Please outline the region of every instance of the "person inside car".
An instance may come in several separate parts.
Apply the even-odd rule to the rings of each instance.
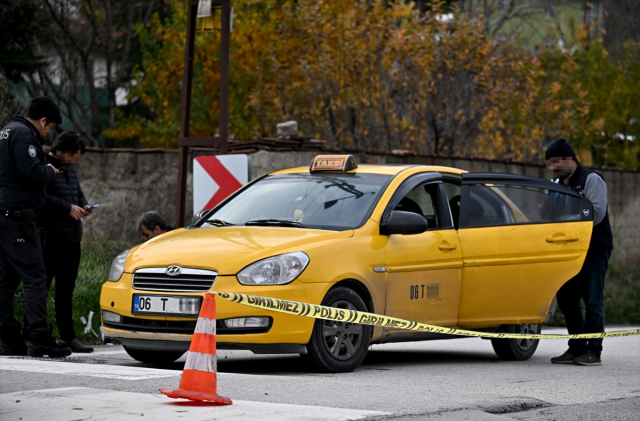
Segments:
[[[142,235],[145,242],[161,234],[165,233],[174,229],[172,226],[168,225],[162,216],[156,210],[151,210],[141,215],[137,222],[137,226]]]

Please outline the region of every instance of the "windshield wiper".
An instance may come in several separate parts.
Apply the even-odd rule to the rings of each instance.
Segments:
[[[297,221],[286,219],[277,219],[273,218],[271,219],[253,219],[245,223],[246,226],[267,226],[274,225],[278,226],[297,227],[305,227],[305,225]]]
[[[230,223],[226,221],[219,219],[209,219],[204,222],[215,226],[235,226],[235,224]]]

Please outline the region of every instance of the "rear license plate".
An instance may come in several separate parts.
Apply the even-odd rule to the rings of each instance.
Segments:
[[[133,294],[133,306],[132,313],[137,314],[172,315],[187,317],[197,317],[200,310],[201,297],[193,296],[175,296],[153,295],[143,295]]]

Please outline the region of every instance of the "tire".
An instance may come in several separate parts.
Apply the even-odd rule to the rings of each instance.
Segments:
[[[316,318],[310,341],[307,346],[307,353],[300,356],[316,371],[330,373],[350,372],[357,368],[365,358],[370,342],[372,331],[371,326],[317,319]],[[368,310],[362,298],[354,291],[345,287],[336,287],[328,292],[321,304],[327,306],[362,311]]]
[[[127,347],[123,347],[129,356],[140,362],[151,364],[169,364],[175,361],[181,357],[185,353],[180,351],[157,351],[137,349],[132,349]]]
[[[539,341],[538,339],[490,339],[494,350],[500,359],[512,361],[523,361],[529,359],[536,351]],[[503,325],[500,333],[508,333],[539,334],[541,331],[541,324],[514,324],[510,325]]]

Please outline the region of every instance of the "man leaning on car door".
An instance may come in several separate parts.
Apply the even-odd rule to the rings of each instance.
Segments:
[[[600,174],[580,164],[572,147],[562,138],[557,138],[548,145],[545,155],[547,167],[553,171],[555,182],[565,185],[590,200],[593,206],[593,231],[587,255],[581,271],[574,277],[564,284],[557,294],[558,306],[564,315],[569,334],[596,333],[604,332],[605,327],[604,288],[605,278],[612,249],[612,233],[607,210],[607,189],[606,184]],[[590,366],[601,366],[602,338],[585,340],[569,340],[569,348],[563,355],[550,359],[553,364],[574,364]],[[584,301],[586,309],[586,320],[583,315],[581,299]]]

